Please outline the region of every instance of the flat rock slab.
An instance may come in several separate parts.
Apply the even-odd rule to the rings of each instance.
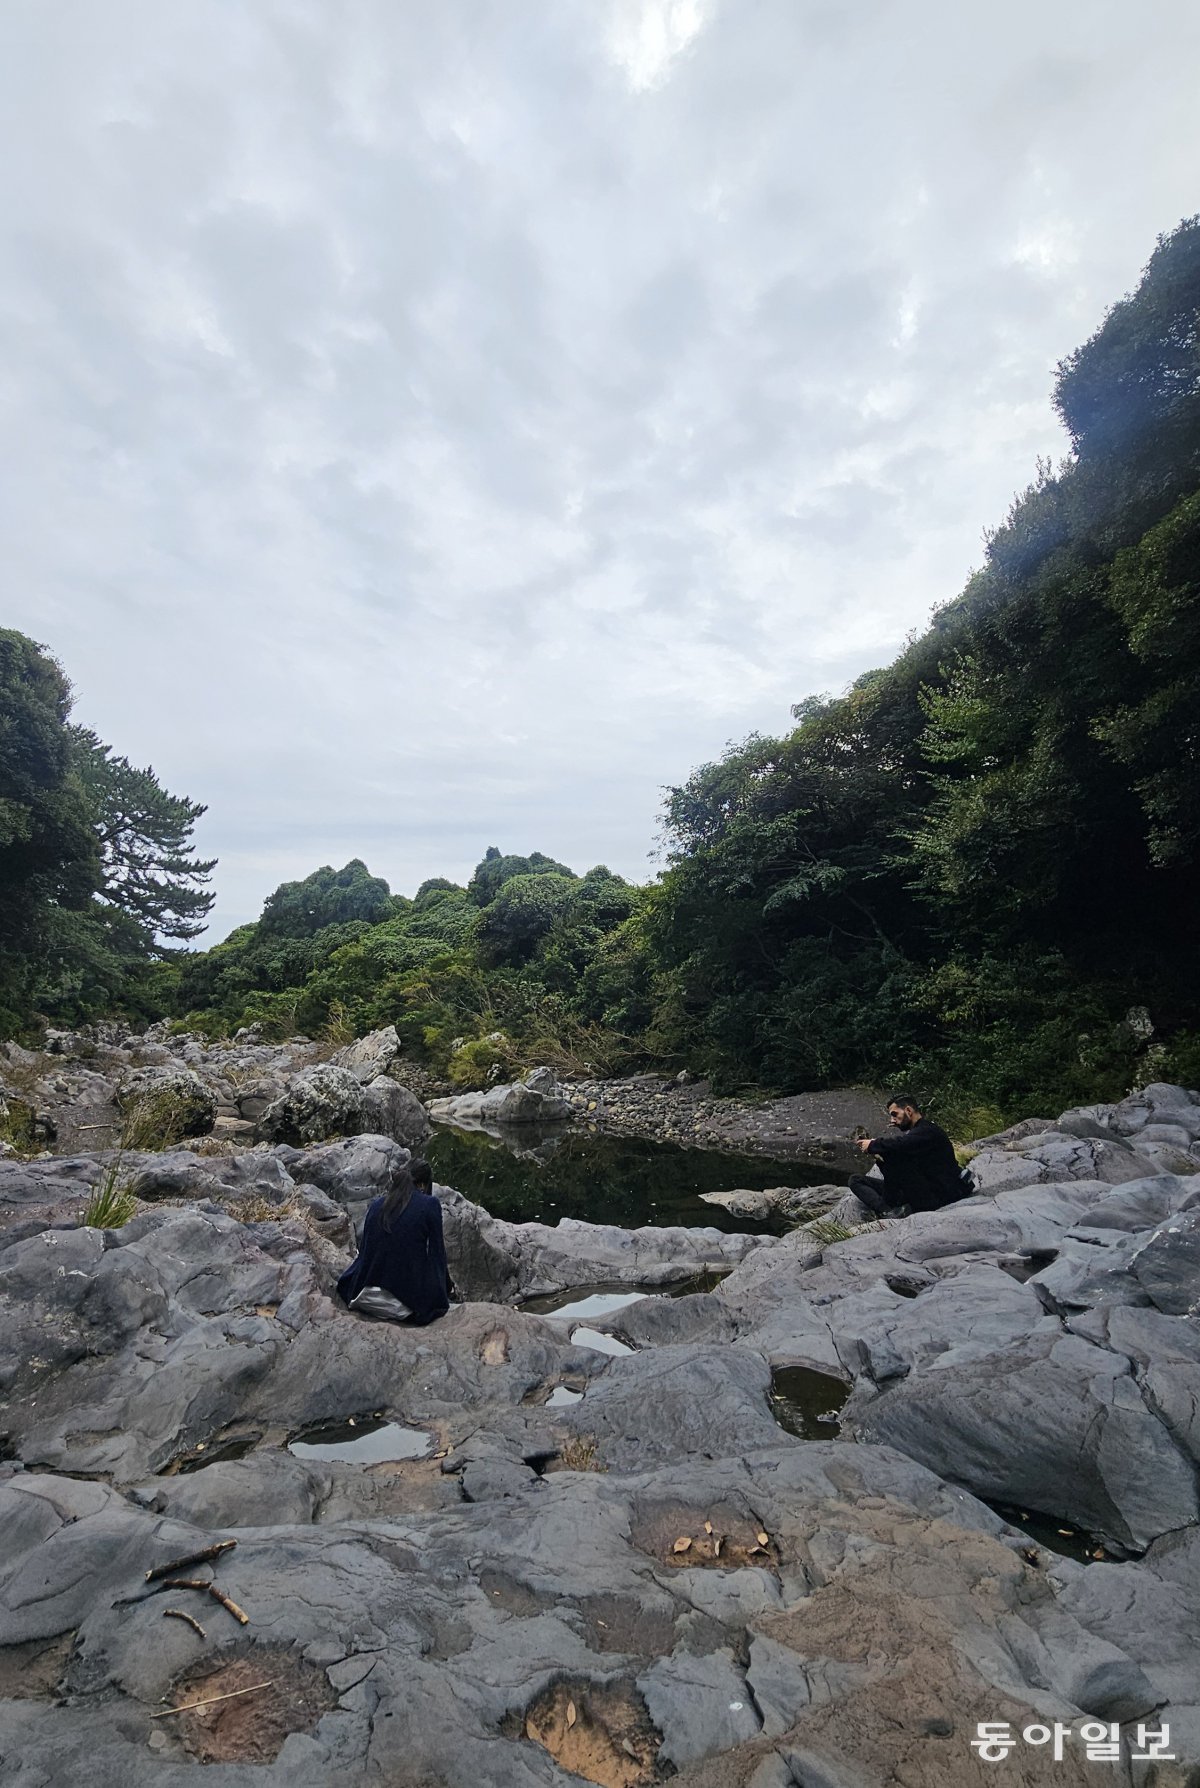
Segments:
[[[999,1719],[1126,1717],[1149,1708],[1155,1691],[1135,1659],[1095,1631],[1108,1605],[1069,1610],[1050,1575],[1024,1561],[999,1521],[980,1505],[891,1453],[826,1445],[755,1451],[745,1459],[619,1477],[583,1473],[551,1479],[525,1493],[392,1521],[238,1529],[238,1547],[200,1570],[250,1615],[244,1630],[212,1598],[179,1590],[147,1594],[145,1571],[223,1536],[136,1508],[106,1487],[35,1476],[0,1487],[0,1517],[9,1540],[0,1574],[0,1644],[28,1644],[54,1632],[72,1635],[55,1699],[0,1702],[0,1752],[41,1771],[40,1780],[144,1785],[183,1782],[190,1737],[177,1720],[152,1720],[165,1704],[228,1682],[239,1659],[264,1696],[258,1721],[223,1727],[222,1782],[327,1786],[360,1779],[461,1785],[562,1782],[569,1758],[640,1757],[630,1782],[649,1781],[672,1763],[681,1782],[744,1781],[776,1748],[822,1752],[840,1719],[841,1745],[868,1781],[884,1779],[900,1748],[923,1783],[950,1788],[972,1779],[969,1743],[980,1706]],[[204,1629],[204,1638],[162,1610],[183,1600]],[[270,1730],[275,1754],[247,1751]],[[305,1672],[325,1693],[296,1693]]]

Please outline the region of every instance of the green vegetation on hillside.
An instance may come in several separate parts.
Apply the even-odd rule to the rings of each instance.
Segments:
[[[541,854],[505,857],[492,848],[465,889],[439,878],[425,883],[412,900],[394,896],[357,859],[338,872],[328,869],[276,891],[257,924],[244,926],[211,951],[179,959],[173,970],[172,1006],[190,1024],[216,1034],[254,1023],[271,1035],[323,1032],[350,1035],[393,1022],[409,1050],[463,1085],[481,1084],[494,1066],[505,1072],[534,1060],[550,1060],[565,1069],[606,1071],[628,1057],[635,1043],[621,1028],[626,1013],[606,1007],[604,971],[610,948],[639,904],[639,892],[601,865],[582,877]]]
[[[170,953],[170,944],[197,936],[215,897],[206,887],[215,863],[196,859],[190,833],[205,807],[165,792],[151,769],[137,770],[90,732],[70,725],[71,688],[61,669],[43,648],[16,631],[0,629],[0,1036],[18,1033],[41,1016],[70,1021],[117,1009],[151,1017],[161,1010],[162,996],[154,985],[154,967]]]
[[[664,819],[669,863],[653,886],[637,889],[600,866],[582,876],[544,856],[487,855],[465,889],[438,877],[403,899],[357,860],[278,888],[258,920],[203,954],[169,949],[194,933],[211,898],[187,840],[200,811],[67,724],[67,688],[57,667],[21,635],[0,633],[0,943],[5,947],[0,1019],[12,1031],[38,1012],[87,1014],[117,1003],[226,1035],[244,1024],[340,1037],[395,1022],[407,1049],[465,1087],[543,1060],[568,1070],[687,1065],[729,1085],[792,1089],[899,1076],[940,1092],[945,1113],[985,1105],[1008,1116],[1121,1093],[1135,1076],[1200,1080],[1200,959],[1195,889],[1200,831],[1200,220],[1161,239],[1140,286],[1058,370],[1054,399],[1074,449],[1058,469],[1046,464],[987,541],[986,564],[891,666],[863,675],[843,696],[802,701],[784,738],[752,737],[669,792]]]

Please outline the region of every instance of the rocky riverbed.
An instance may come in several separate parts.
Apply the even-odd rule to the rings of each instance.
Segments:
[[[404,1058],[392,1027],[337,1050],[303,1037],[272,1045],[249,1030],[230,1042],[210,1044],[196,1035],[172,1035],[164,1023],[137,1035],[115,1022],[76,1032],[51,1032],[45,1052],[0,1045],[0,1102],[14,1103],[29,1114],[29,1140],[63,1153],[118,1144],[129,1093],[166,1086],[193,1105],[193,1131],[206,1147],[277,1139],[284,1133],[286,1113],[267,1114],[299,1079],[309,1131],[323,1135],[358,1128],[371,1115],[388,1134],[397,1128],[386,1113],[371,1112],[367,1087],[384,1079],[399,1083],[437,1115],[468,1126],[565,1119],[601,1132],[855,1171],[860,1163],[850,1140],[855,1130],[881,1124],[880,1095],[865,1089],[851,1088],[758,1101],[715,1096],[705,1080],[644,1074],[603,1081],[576,1080],[559,1083],[539,1069],[522,1086],[458,1095],[423,1067]],[[364,1089],[355,1095],[346,1075]]]
[[[573,1114],[579,1120],[611,1132],[766,1156],[774,1160],[826,1164],[843,1171],[857,1171],[861,1163],[850,1139],[858,1128],[877,1134],[882,1122],[881,1095],[856,1088],[801,1094],[757,1102],[715,1096],[706,1081],[643,1075],[614,1080],[570,1083],[564,1089]]]
[[[1122,1751],[1105,1780],[1182,1788],[1200,1773],[1199,1429],[1200,1096],[1174,1087],[990,1139],[977,1157],[981,1194],[946,1211],[865,1229],[850,1240],[500,1221],[450,1188],[439,1188],[460,1305],[423,1331],[358,1320],[331,1295],[366,1201],[389,1183],[426,1120],[419,1100],[382,1089],[378,1039],[339,1062],[289,1062],[290,1077],[243,1039],[241,1061],[117,1064],[193,1071],[202,1086],[219,1066],[244,1130],[159,1151],[103,1149],[0,1163],[0,1779],[23,1787],[182,1788],[202,1765],[221,1788],[470,1788],[675,1780],[699,1788],[861,1788],[886,1781],[944,1788],[996,1779],[971,1742],[982,1720],[1013,1729],[1006,1781],[1091,1782],[1083,1722],[1125,1723]],[[802,1440],[777,1420],[798,1371],[848,1390],[836,1439]],[[642,1295],[607,1317],[533,1313],[528,1302],[603,1287]],[[118,1172],[137,1213],[117,1228],[88,1227],[83,1213]],[[1170,1727],[1172,1759],[1130,1763],[1139,1724]],[[60,1111],[78,1112],[88,1066],[65,1056]],[[1020,1735],[1067,1727],[1062,1761]],[[342,1140],[307,1139],[336,1109]]]

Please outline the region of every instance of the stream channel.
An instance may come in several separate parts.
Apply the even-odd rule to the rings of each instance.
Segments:
[[[644,1139],[605,1135],[567,1125],[544,1128],[522,1125],[502,1135],[439,1125],[425,1149],[437,1183],[451,1186],[498,1218],[514,1222],[539,1221],[553,1225],[564,1217],[628,1228],[652,1225],[716,1228],[729,1233],[776,1233],[778,1223],[755,1222],[701,1201],[704,1192],[840,1183],[846,1177],[825,1165],[808,1165],[720,1151],[694,1149]]]

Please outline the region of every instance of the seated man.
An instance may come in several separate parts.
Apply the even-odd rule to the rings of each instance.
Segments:
[[[338,1295],[354,1309],[361,1294],[386,1292],[390,1299],[363,1296],[362,1314],[382,1315],[424,1326],[445,1314],[449,1307],[449,1283],[440,1201],[430,1193],[416,1189],[407,1165],[395,1171],[389,1191],[371,1201],[364,1219],[358,1257],[337,1282]]]
[[[958,1165],[952,1141],[945,1131],[922,1115],[911,1095],[904,1092],[888,1100],[889,1131],[877,1138],[859,1140],[859,1150],[879,1156],[883,1180],[854,1175],[848,1185],[859,1201],[878,1216],[899,1217],[914,1211],[934,1210],[971,1195],[974,1189],[970,1174]]]

